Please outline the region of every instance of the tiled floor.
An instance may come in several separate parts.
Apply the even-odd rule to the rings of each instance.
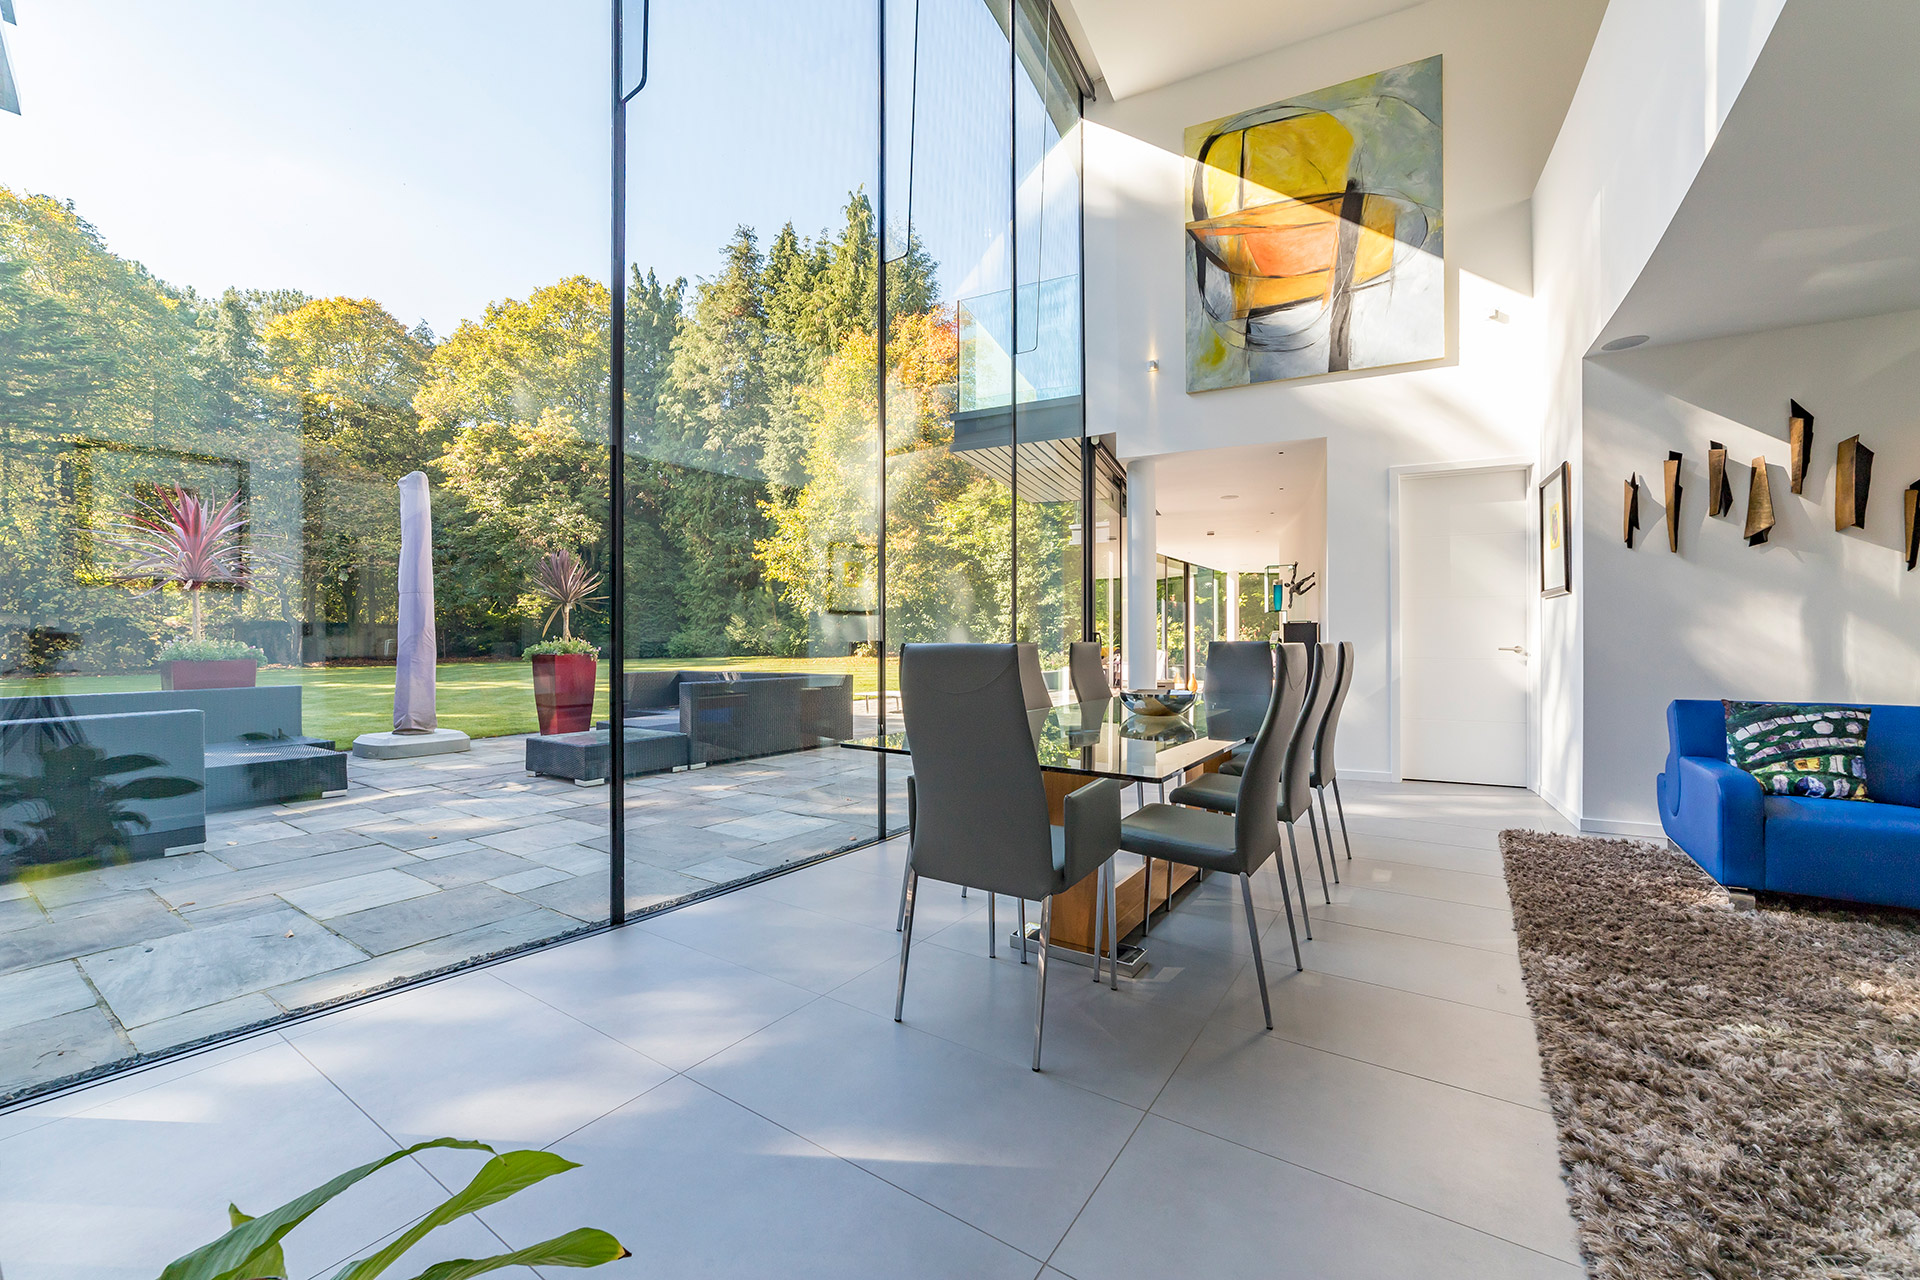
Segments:
[[[1316,898],[1303,975],[1284,964],[1286,930],[1271,869],[1256,878],[1277,1030],[1264,1031],[1236,901],[1216,876],[1155,924],[1146,974],[1111,992],[1073,964],[1052,967],[1044,1073],[1028,1071],[1034,974],[1005,949],[987,959],[983,899],[925,886],[903,1026],[890,1021],[898,937],[892,927],[902,853],[899,840],[607,933],[395,995],[0,1117],[0,1266],[10,1280],[142,1277],[222,1229],[229,1199],[254,1213],[399,1143],[444,1134],[553,1149],[583,1165],[451,1231],[434,1258],[500,1251],[588,1223],[615,1231],[637,1256],[602,1273],[617,1276],[1043,1277],[1574,1277],[1580,1275],[1494,841],[1501,826],[1564,827],[1534,796],[1485,788],[1345,784],[1355,854],[1328,906]],[[467,1155],[403,1163],[292,1235],[292,1275],[313,1276],[399,1228],[478,1165]]]
[[[608,912],[607,791],[525,773],[523,738],[478,740],[470,753],[404,761],[349,761],[350,790],[338,797],[212,816],[204,850],[48,879],[0,885],[0,1096],[142,1052],[166,1048],[331,999],[605,921]],[[822,749],[639,778],[628,783],[627,891],[631,911],[677,899],[874,836],[876,771],[870,754]],[[904,822],[904,780],[892,777],[894,825]]]

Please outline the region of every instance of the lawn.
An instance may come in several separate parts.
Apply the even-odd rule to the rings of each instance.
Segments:
[[[344,749],[359,734],[391,729],[394,674],[390,666],[262,667],[258,683],[265,685],[297,684],[303,687],[303,728],[308,735],[333,739]],[[444,662],[437,667],[437,714],[441,726],[461,730],[476,738],[537,731],[530,664],[524,661]],[[872,659],[743,657],[735,658],[628,660],[627,669],[730,669],[854,675],[855,695],[870,694],[876,690],[877,673]],[[113,675],[0,678],[0,696],[156,690],[160,686],[157,673]],[[596,719],[607,715],[604,663],[601,689],[596,699]],[[889,687],[897,687],[897,661],[889,663]]]

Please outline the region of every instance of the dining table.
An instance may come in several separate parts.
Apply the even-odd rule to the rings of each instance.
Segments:
[[[1109,779],[1153,788],[1155,800],[1163,789],[1217,768],[1239,740],[1208,737],[1205,700],[1197,699],[1176,717],[1135,715],[1119,697],[1066,703],[1027,712],[1048,803],[1050,823],[1064,825],[1064,797],[1095,779]],[[1117,933],[1122,939],[1171,905],[1175,895],[1200,873],[1192,867],[1158,860],[1144,861],[1117,885]],[[1092,964],[1098,898],[1093,875],[1053,898],[1051,936],[1053,953]],[[904,728],[884,734],[843,740],[843,748],[910,757],[911,746]],[[1121,945],[1119,971],[1134,977],[1146,966],[1145,947]],[[1037,945],[1037,925],[1029,929],[1029,945]]]

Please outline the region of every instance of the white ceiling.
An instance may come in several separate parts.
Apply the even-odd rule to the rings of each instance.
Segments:
[[[1920,166],[1913,157],[1920,134],[1920,77],[1913,69],[1920,46],[1920,5],[1911,0],[1851,0],[1836,9],[1828,0],[1790,0],[1673,222],[1629,294],[1594,345],[1636,333],[1666,344],[1920,308]]]
[[[1300,517],[1304,508],[1324,518],[1326,446],[1323,438],[1160,456],[1155,462],[1158,549],[1161,553],[1223,571],[1257,572],[1278,559],[1280,530]]]
[[[1056,0],[1091,74],[1103,77],[1112,98],[1125,97],[1394,12],[1415,7],[1424,0],[1177,0]]]

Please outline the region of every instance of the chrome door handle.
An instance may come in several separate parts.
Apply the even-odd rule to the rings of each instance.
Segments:
[[[1505,652],[1509,652],[1525,656],[1527,652],[1523,646],[1517,646],[1500,647],[1498,651]]]

